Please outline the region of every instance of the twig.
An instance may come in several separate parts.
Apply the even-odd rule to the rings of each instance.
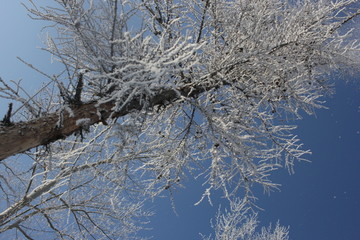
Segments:
[[[11,103],[10,103],[9,104],[8,110],[6,114],[1,122],[2,125],[7,126],[11,126],[12,124],[10,120],[12,113],[12,108],[13,104]]]

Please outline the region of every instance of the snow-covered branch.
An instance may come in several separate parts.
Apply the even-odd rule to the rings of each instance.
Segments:
[[[293,131],[296,127],[293,120],[301,118],[303,112],[313,114],[316,109],[323,107],[323,96],[332,92],[328,74],[339,74],[358,70],[360,45],[352,28],[360,13],[357,0],[318,1],[248,0],[188,0],[170,1],[148,0],[123,1],[83,0],[52,0],[49,6],[34,0],[29,0],[27,8],[33,18],[47,21],[56,31],[54,37],[48,37],[46,50],[64,66],[63,71],[56,75],[45,74],[30,64],[27,64],[50,80],[37,92],[31,95],[16,82],[12,85],[0,78],[0,98],[15,102],[16,110],[11,106],[0,124],[0,186],[2,207],[0,231],[14,231],[29,239],[39,236],[34,229],[51,234],[55,238],[72,239],[132,237],[138,229],[133,220],[148,214],[141,211],[143,200],[155,197],[182,184],[185,177],[195,176],[204,182],[203,199],[211,199],[212,191],[220,191],[231,203],[231,211],[219,215],[215,228],[217,239],[287,239],[287,230],[277,225],[274,230],[264,229],[259,233],[254,232],[256,221],[247,204],[256,198],[251,191],[256,186],[262,186],[267,192],[280,186],[271,180],[271,172],[284,167],[292,172],[296,161],[305,160],[308,152]],[[21,160],[10,156],[26,153],[31,159]],[[248,201],[236,200],[240,195]],[[19,191],[14,191],[13,185],[19,186]],[[23,161],[21,167],[17,166],[17,161]],[[117,224],[127,227],[119,230]]]

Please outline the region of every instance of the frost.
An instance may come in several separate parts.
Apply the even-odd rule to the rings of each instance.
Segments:
[[[219,208],[219,210],[214,223],[211,224],[215,232],[214,239],[210,236],[206,237],[202,235],[202,240],[226,240],[230,239],[233,240],[238,239],[261,240],[289,240],[289,228],[281,226],[278,221],[273,229],[271,225],[268,227],[263,227],[260,232],[257,232],[256,229],[258,225],[257,216],[247,204],[245,200],[236,199],[230,203],[230,210],[226,209],[222,213]]]
[[[82,118],[84,119],[79,119],[76,121],[76,125],[79,126],[89,126],[91,122],[91,119],[87,118]]]
[[[279,226],[264,228],[256,234],[256,214],[250,209],[256,198],[253,189],[260,187],[268,192],[280,186],[272,181],[272,172],[284,167],[292,172],[297,161],[305,160],[309,152],[294,133],[295,126],[289,125],[288,121],[300,118],[303,113],[313,114],[316,109],[324,106],[323,96],[329,92],[329,73],[359,68],[360,43],[353,40],[353,31],[346,30],[360,13],[354,7],[355,0],[322,1],[234,0],[201,1],[195,0],[162,1],[119,1],[81,0],[76,1],[56,1],[56,7],[36,6],[29,10],[34,18],[46,20],[57,30],[54,38],[49,37],[47,51],[65,67],[63,72],[50,76],[30,66],[49,79],[50,83],[33,96],[26,93],[17,82],[12,88],[0,78],[0,97],[20,103],[22,107],[16,115],[28,124],[40,116],[57,122],[51,131],[62,141],[48,143],[50,139],[40,139],[46,146],[38,146],[37,151],[25,152],[31,157],[17,166],[18,161],[2,161],[3,170],[0,175],[1,201],[12,207],[3,215],[0,233],[12,229],[30,239],[40,239],[44,231],[53,239],[130,239],[142,228],[136,222],[151,214],[142,211],[142,204],[145,200],[172,193],[193,176],[203,183],[203,193],[199,192],[200,202],[206,198],[211,204],[217,203],[210,198],[219,194],[230,202],[230,209],[219,213],[215,226],[215,239],[287,239],[288,229]],[[110,124],[94,124],[96,116]],[[24,196],[30,195],[35,199],[29,204]],[[95,112],[80,111],[87,106]],[[83,133],[91,124],[92,132]],[[74,116],[74,109],[79,109],[79,115]],[[69,132],[62,134],[62,130],[70,128]],[[44,220],[48,224],[35,224]],[[73,119],[78,119],[74,128]]]
[[[69,105],[63,105],[63,110],[67,111],[70,117],[74,117],[75,116],[73,111],[70,107]]]

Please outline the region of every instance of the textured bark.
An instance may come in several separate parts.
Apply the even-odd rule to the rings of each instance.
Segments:
[[[139,110],[145,107],[152,107],[158,105],[165,105],[178,99],[181,95],[193,97],[206,89],[196,89],[188,87],[184,87],[177,90],[171,89],[159,89],[156,94],[150,98],[146,105],[139,99],[134,99],[130,101],[118,113],[112,110],[115,105],[115,101],[111,101],[101,104],[97,102],[91,102],[79,105],[69,106],[72,111],[72,115],[66,110],[59,112],[49,114],[43,117],[26,122],[20,122],[10,126],[4,126],[0,128],[0,161],[8,157],[28,150],[38,146],[47,144],[66,137],[81,129],[82,126],[76,124],[77,120],[88,118],[88,125],[92,125],[101,122],[110,117],[114,118],[124,116],[130,112],[135,110]],[[59,119],[61,123],[58,127]]]
[[[3,127],[0,130],[0,160],[1,160],[15,154],[20,153],[40,145],[44,145],[70,135],[82,127],[76,125],[76,121],[83,118],[87,118],[90,119],[89,124],[95,124],[100,120],[97,114],[97,110],[94,102],[89,103],[78,106],[70,106],[74,114],[72,117],[67,110],[63,110],[60,114],[60,112],[49,114],[43,117],[26,122],[17,123],[11,126]],[[57,126],[61,117],[62,121],[62,125]]]

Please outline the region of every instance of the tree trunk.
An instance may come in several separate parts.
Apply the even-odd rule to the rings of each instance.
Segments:
[[[0,161],[8,157],[28,150],[38,146],[47,144],[66,137],[81,129],[82,125],[77,123],[78,120],[85,119],[88,126],[104,121],[110,117],[114,118],[124,116],[134,110],[140,110],[146,107],[150,108],[157,105],[166,105],[176,100],[181,96],[193,97],[204,91],[205,89],[185,86],[178,90],[172,89],[159,89],[155,92],[159,93],[152,96],[147,102],[146,106],[140,98],[135,98],[130,101],[118,112],[114,112],[115,101],[111,101],[101,104],[95,101],[78,105],[69,106],[69,111],[63,109],[55,113],[47,114],[46,116],[25,122],[20,122],[10,126],[4,126],[0,127]]]

